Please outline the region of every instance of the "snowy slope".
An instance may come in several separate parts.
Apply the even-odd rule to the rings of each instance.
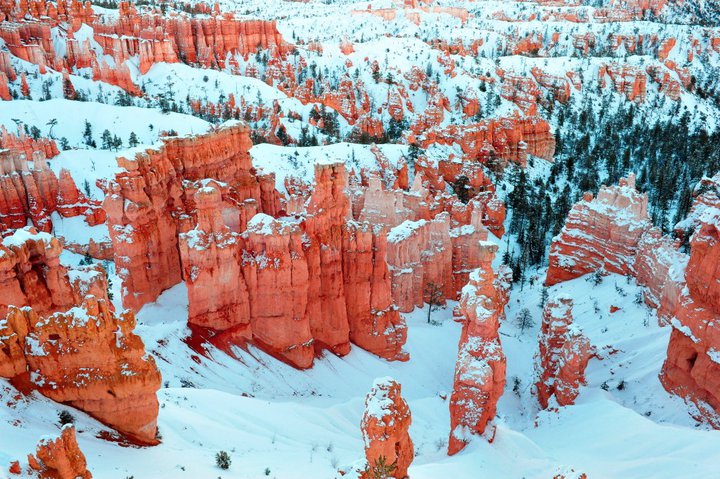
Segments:
[[[364,456],[359,426],[365,395],[375,377],[391,375],[401,383],[413,415],[412,435],[417,456],[410,470],[412,478],[464,477],[491,478],[546,478],[559,471],[575,470],[596,478],[637,478],[714,477],[717,465],[715,453],[720,445],[720,433],[697,427],[680,400],[664,391],[657,380],[670,330],[658,327],[648,307],[633,303],[639,287],[620,276],[609,276],[596,288],[582,278],[553,287],[549,296],[562,292],[575,295],[574,318],[605,357],[590,363],[587,387],[583,389],[577,404],[554,412],[539,412],[527,386],[533,381],[532,362],[537,348],[536,327],[521,334],[513,320],[520,307],[529,307],[539,324],[539,286],[513,291],[507,317],[501,328],[501,338],[508,360],[508,385],[499,406],[497,436],[492,445],[477,437],[462,453],[449,459],[445,453],[449,428],[448,399],[451,388],[460,327],[450,319],[452,306],[434,313],[442,326],[427,325],[423,309],[407,315],[409,329],[408,349],[412,359],[406,363],[388,363],[355,347],[347,357],[325,356],[310,371],[297,371],[256,350],[237,351],[238,360],[212,349],[209,359],[194,354],[183,341],[186,335],[187,295],[183,285],[176,286],[140,312],[138,330],[163,372],[164,387],[159,394],[161,405],[159,425],[163,443],[155,448],[127,448],[94,437],[102,427],[78,411],[79,441],[95,477],[148,479],[209,477],[246,478],[274,477],[284,479],[335,478],[337,467],[351,464]],[[63,407],[36,396],[0,411],[0,462],[25,456],[40,436],[58,429],[54,416]],[[230,470],[221,472],[214,464],[214,453],[226,449],[234,462]],[[617,304],[616,284],[627,295],[621,310],[611,315],[608,307]],[[521,380],[520,395],[512,390],[514,376]],[[13,396],[12,389],[3,382],[4,400]],[[626,381],[623,391],[616,389],[620,379]],[[619,350],[610,355],[608,347]]]

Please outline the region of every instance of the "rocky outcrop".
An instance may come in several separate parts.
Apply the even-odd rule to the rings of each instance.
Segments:
[[[408,356],[402,349],[406,339],[406,325],[392,301],[391,279],[386,260],[387,243],[385,230],[381,227],[373,228],[368,223],[349,220],[350,206],[346,191],[346,173],[342,164],[322,164],[316,166],[315,189],[295,216],[274,218],[260,212],[247,221],[247,228],[240,234],[230,231],[221,212],[222,199],[219,182],[208,182],[194,194],[198,223],[196,227],[179,235],[183,272],[189,295],[189,325],[212,332],[206,336],[215,344],[225,349],[251,341],[273,355],[299,368],[311,367],[316,350],[328,349],[340,356],[349,353],[350,341],[389,360],[404,360]],[[300,203],[297,197],[290,202]]]
[[[107,297],[107,281],[103,270],[96,266],[69,271],[59,264],[59,256],[62,249],[58,241],[48,234],[25,228],[4,239],[0,252],[0,311],[4,319],[0,322],[0,376],[8,379],[21,391],[35,390],[53,400],[82,410],[141,444],[156,444],[158,402],[155,394],[160,386],[160,375],[152,358],[146,355],[141,339],[132,332],[136,323],[132,313],[115,314]]]
[[[679,250],[679,242],[662,235],[657,228],[652,228],[647,213],[647,198],[634,190],[634,179],[631,175],[616,187],[603,187],[595,200],[588,196],[573,207],[561,234],[553,241],[546,284],[554,284],[600,269],[633,276],[645,287],[644,298],[649,305],[657,309],[660,322],[673,328],[660,378],[665,388],[693,403],[692,415],[720,429],[720,382],[716,379],[720,373],[720,331],[717,326],[720,313],[718,290],[720,247],[720,203],[718,199],[717,178],[703,180],[698,188],[695,201],[687,218],[676,226],[680,234],[696,229],[690,240],[690,257]],[[584,360],[584,345],[572,359],[576,372]],[[538,384],[539,398],[544,407],[551,393]],[[565,391],[575,390],[574,385]],[[579,377],[574,372],[569,377]]]
[[[677,310],[682,297],[685,286],[684,274],[688,260],[687,255],[679,251],[680,244],[675,240],[663,235],[658,228],[653,227],[642,236],[639,243],[633,267],[636,281],[645,287],[643,295],[646,303],[657,310],[661,324],[667,324]]]
[[[34,455],[28,455],[28,473],[37,475],[42,479],[92,479],[92,475],[87,469],[87,463],[84,455],[77,443],[74,425],[65,425],[62,430],[60,436],[54,439],[45,438],[40,441]]]
[[[459,144],[468,161],[472,160],[486,163],[499,160],[504,163],[512,161],[525,167],[528,153],[551,161],[555,150],[555,140],[548,123],[538,117],[516,117],[488,120],[472,125],[452,125],[442,129],[434,129],[427,132],[422,136],[421,146],[426,147],[433,143],[446,144]]]
[[[390,272],[387,261],[387,238],[383,228],[375,228],[367,223],[348,222],[343,239],[343,271],[347,310],[350,332],[350,338],[353,343],[379,356],[389,360],[406,360],[409,356],[402,349],[407,337],[407,327],[403,319],[393,301]]]
[[[181,273],[178,234],[191,228],[194,211],[193,194],[209,178],[224,184],[222,214],[237,232],[244,229],[246,220],[257,212],[275,214],[280,207],[278,193],[273,189],[262,188],[265,180],[254,171],[248,151],[251,145],[248,125],[238,122],[228,122],[213,132],[192,137],[172,137],[164,139],[162,147],[145,151],[130,159],[120,157],[117,161],[122,170],[105,186],[106,194],[104,202],[116,263],[123,282],[123,303],[125,307],[135,310],[156,298],[165,289],[181,281]]]
[[[3,239],[0,245],[0,297],[0,317],[4,317],[11,305],[18,307],[31,306],[40,316],[66,310],[82,302],[84,293],[102,297],[106,294],[107,286],[104,276],[98,268],[87,268],[80,270],[69,271],[60,263],[61,243],[48,233],[40,232],[31,227],[15,230],[13,234]]]
[[[593,272],[601,270],[625,275],[632,274],[635,255],[642,235],[652,226],[647,211],[647,195],[638,193],[635,187],[635,178],[632,174],[620,180],[619,186],[602,187],[595,198],[586,193],[582,200],[574,205],[561,232],[553,241],[550,251],[550,263],[546,280],[548,286]]]
[[[416,306],[421,307],[429,298],[428,286],[438,289],[444,298],[454,298],[456,292],[453,279],[452,246],[450,235],[450,214],[443,213],[431,220],[405,221],[391,230],[388,235],[388,263],[392,279],[393,300],[401,312],[411,312]]]
[[[307,368],[312,365],[314,356],[314,336],[309,308],[311,280],[302,229],[297,222],[276,220],[266,215],[255,215],[243,236],[245,240],[245,248],[242,253],[243,274],[248,285],[251,323],[254,340],[272,353],[284,358],[296,367]],[[343,342],[348,342],[346,331]],[[321,318],[314,318],[319,323]],[[348,326],[345,322],[345,332]]]
[[[543,310],[543,315],[539,341],[539,352],[536,358],[537,381],[535,386],[539,403],[543,409],[548,408],[552,397],[558,406],[565,406],[572,405],[579,393],[580,386],[585,384],[585,370],[594,353],[591,345],[578,326],[572,323],[572,313],[573,301],[569,296],[561,295],[547,301]]]
[[[506,378],[506,362],[498,332],[500,319],[504,314],[509,286],[507,282],[507,273],[503,268],[496,277],[491,264],[498,246],[484,242],[479,245],[482,250],[482,266],[470,274],[468,284],[463,288],[461,298],[454,312],[455,320],[463,323],[455,372],[453,390],[450,402],[451,429],[448,446],[448,454],[452,455],[462,450],[474,435],[481,435],[485,433],[489,423],[495,416],[497,403],[503,392]],[[494,436],[494,428],[490,438]]]
[[[222,217],[222,199],[220,187],[216,182],[211,182],[206,186],[198,189],[194,196],[198,222],[195,228],[179,235],[180,256],[182,260],[183,274],[188,289],[189,305],[188,324],[223,331],[238,326],[238,317],[244,320],[241,324],[248,325],[250,317],[246,286],[241,285],[242,278],[241,265],[239,257],[240,235],[232,231],[225,224]]]
[[[272,49],[278,54],[284,54],[290,51],[291,47],[282,37],[273,21],[238,19],[233,14],[213,12],[209,15],[191,16],[181,14],[163,15],[158,12],[138,11],[133,3],[121,2],[118,19],[93,25],[95,32],[95,39],[103,48],[106,54],[112,55],[116,63],[121,63],[134,55],[139,55],[141,72],[146,72],[152,64],[159,62],[175,62],[179,60],[185,63],[211,67],[225,68],[227,58],[237,54],[244,57],[261,49]]]
[[[690,256],[685,275],[686,286],[682,291],[677,307],[670,321],[673,328],[668,347],[667,358],[663,366],[660,378],[666,389],[691,401],[697,406],[696,416],[710,423],[716,428],[720,428],[720,304],[718,296],[718,285],[720,281],[720,270],[717,265],[720,254],[720,209],[707,209],[701,217],[701,227],[692,235]]]
[[[236,56],[246,57],[259,49],[272,50],[274,55],[285,55],[293,47],[282,38],[274,21],[237,18],[231,13],[222,14],[217,10],[209,10],[203,15],[189,15],[182,13],[165,14],[157,9],[146,8],[139,12],[133,3],[119,2],[117,16],[95,15],[90,4],[71,0],[54,4],[44,1],[22,2],[4,2],[1,15],[8,17],[13,23],[4,24],[0,34],[11,54],[40,67],[40,73],[45,73],[48,67],[60,72],[70,72],[85,68],[93,68],[93,79],[119,86],[132,94],[141,95],[141,91],[133,81],[126,61],[137,58],[140,73],[145,74],[156,63],[181,61],[189,64],[224,69],[229,58],[237,66]],[[82,23],[92,28],[92,38],[78,39]],[[63,34],[53,37],[51,31],[63,22]],[[106,55],[112,57],[112,67],[105,59]],[[3,71],[12,80],[12,75]]]
[[[606,83],[605,75],[609,77],[614,87],[617,92],[624,95],[628,100],[640,103],[645,102],[647,84],[647,77],[644,71],[636,67],[629,65],[614,64],[602,66],[599,70],[599,79],[601,87],[605,87]]]
[[[367,468],[361,475],[361,479],[370,479],[378,476],[373,473],[382,462],[387,466],[395,465],[394,469],[390,475],[382,477],[404,479],[408,477],[408,469],[414,457],[414,451],[413,444],[408,432],[412,419],[408,405],[401,395],[401,386],[392,378],[386,377],[376,379],[365,401],[365,410],[361,424],[361,429],[365,445],[365,452],[367,463]]]
[[[84,216],[87,223],[92,226],[102,223],[105,219],[105,215],[98,202],[89,199],[79,191],[68,171],[62,170],[59,179],[49,167],[42,148],[32,154],[30,162],[26,155],[15,149],[0,151],[0,233],[23,227],[30,222],[41,231],[50,232],[53,227],[50,215],[56,212],[66,218],[80,216]],[[36,143],[29,145],[33,148],[38,147]]]

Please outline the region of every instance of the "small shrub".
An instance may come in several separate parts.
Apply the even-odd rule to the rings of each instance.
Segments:
[[[229,469],[232,461],[229,455],[226,451],[221,451],[216,454],[216,465],[221,469],[225,470]]]
[[[64,426],[68,424],[74,424],[75,420],[74,416],[68,411],[66,410],[62,410],[58,415],[60,426]]]

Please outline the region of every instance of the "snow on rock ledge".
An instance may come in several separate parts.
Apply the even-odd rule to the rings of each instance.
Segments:
[[[578,326],[572,323],[572,313],[573,301],[569,296],[561,295],[548,301],[544,308],[539,344],[539,353],[536,359],[536,367],[538,371],[538,379],[536,385],[538,400],[543,410],[549,406],[551,397],[555,398],[556,403],[561,406],[565,406],[573,404],[579,392],[579,387],[585,383],[585,370],[594,353],[593,348]]]
[[[455,372],[453,391],[450,401],[451,429],[447,454],[453,455],[463,449],[473,435],[482,435],[495,415],[497,403],[503,393],[506,379],[506,363],[499,337],[499,320],[504,314],[504,309],[508,299],[505,278],[509,272],[505,269],[499,270],[497,277],[490,266],[498,246],[484,242],[481,246],[487,262],[470,274],[469,283],[463,288],[460,301],[454,312],[455,319],[463,323]]]
[[[362,433],[365,444],[365,451],[368,468],[360,475],[361,479],[371,479],[378,476],[373,474],[373,469],[384,459],[386,465],[396,466],[391,475],[382,477],[401,479],[407,478],[407,471],[414,457],[414,447],[408,431],[412,421],[411,414],[407,402],[401,397],[401,385],[389,377],[376,379],[365,401],[365,410],[361,424]]]
[[[42,479],[92,479],[92,475],[87,469],[87,463],[84,455],[77,443],[74,425],[65,425],[62,430],[60,436],[54,439],[49,437],[41,439],[34,455],[28,455],[28,467],[27,474],[32,475],[37,474]],[[14,474],[23,474],[18,461],[11,466],[10,472]]]
[[[626,178],[621,179],[618,186],[603,186],[595,199],[591,194],[586,193],[582,200],[574,205],[560,234],[554,238],[550,251],[550,265],[545,284],[549,286],[600,270],[626,275],[632,273],[632,268],[639,241],[644,232],[650,228],[651,224],[647,209],[648,202],[647,195],[638,193],[635,187],[635,176],[631,174]]]

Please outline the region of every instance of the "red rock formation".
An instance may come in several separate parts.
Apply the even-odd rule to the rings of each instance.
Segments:
[[[491,265],[498,246],[488,243],[481,243],[482,266],[470,274],[468,284],[463,288],[460,301],[454,312],[455,320],[463,323],[455,372],[453,390],[450,402],[451,429],[448,447],[448,454],[453,455],[462,450],[470,440],[472,435],[482,435],[495,415],[497,402],[502,394],[505,384],[506,363],[499,337],[499,320],[503,315],[507,297],[504,270],[496,278]]]
[[[548,407],[553,396],[558,406],[565,406],[573,404],[579,393],[579,387],[585,384],[585,370],[589,361],[593,355],[593,349],[589,341],[577,326],[572,323],[572,310],[573,302],[570,297],[562,295],[551,299],[545,304],[539,341],[539,353],[536,359],[537,378],[536,387],[538,400],[543,409]]]
[[[638,283],[644,286],[644,299],[647,304],[657,309],[661,324],[667,324],[677,309],[682,297],[682,291],[685,286],[684,275],[688,260],[687,255],[679,252],[679,242],[662,235],[659,229],[653,227],[642,236],[639,243],[633,267],[635,277]]]
[[[603,187],[596,200],[588,197],[573,207],[566,225],[551,247],[550,267],[546,283],[553,284],[601,268],[623,274],[633,274],[645,288],[645,301],[657,309],[661,324],[670,324],[673,329],[660,379],[666,389],[694,403],[692,415],[720,429],[720,380],[720,334],[718,324],[720,298],[717,285],[720,274],[720,201],[715,187],[718,178],[705,179],[687,219],[679,224],[680,231],[697,228],[691,239],[691,253],[689,258],[678,250],[678,244],[651,227],[646,212],[647,199],[634,190],[634,180],[631,176],[617,187]],[[581,365],[583,356],[579,353],[573,360],[576,365]],[[549,393],[539,393],[541,403]]]
[[[59,257],[62,251],[62,246],[58,240],[47,233],[39,232],[33,228],[29,227],[13,231],[12,235],[5,238],[0,245],[0,293],[0,318],[6,314],[10,305],[19,307],[30,306],[39,314],[43,315],[65,310],[81,302],[84,294],[103,296],[107,289],[104,276],[95,269],[86,270],[81,292],[74,284],[67,269],[60,264]]]
[[[390,277],[386,260],[386,238],[383,230],[375,230],[365,223],[348,222],[349,204],[345,190],[346,175],[342,164],[317,165],[315,189],[306,204],[302,220],[287,217],[276,219],[264,214],[257,214],[248,221],[246,231],[239,235],[230,231],[220,213],[221,197],[218,183],[210,183],[195,194],[198,224],[194,229],[180,235],[180,250],[190,303],[189,325],[211,330],[212,342],[222,347],[251,341],[277,357],[301,369],[312,366],[315,349],[327,348],[337,354],[347,354],[350,341],[389,360],[406,359],[408,355],[401,350],[406,338],[406,326],[392,302]]]
[[[165,289],[181,281],[180,255],[177,246],[177,234],[190,226],[183,226],[193,213],[192,196],[195,190],[185,191],[190,185],[208,178],[227,184],[227,194],[223,195],[224,213],[231,219],[230,224],[242,226],[241,219],[256,211],[274,214],[279,210],[278,193],[260,185],[265,181],[257,176],[248,153],[251,143],[247,124],[231,122],[210,133],[193,137],[180,137],[164,138],[162,148],[146,150],[133,159],[117,158],[122,169],[108,185],[104,203],[117,266],[124,283],[123,305],[134,310],[153,300]]]
[[[720,429],[720,329],[719,325],[720,311],[720,302],[718,298],[720,271],[718,264],[720,253],[720,209],[707,209],[701,218],[702,225],[691,238],[691,252],[685,276],[687,286],[679,300],[675,316],[671,321],[673,329],[668,347],[667,357],[660,376],[661,381],[666,389],[695,403],[697,407],[696,417],[707,421],[715,427]]]
[[[389,360],[405,360],[409,357],[402,349],[407,337],[407,327],[404,320],[393,303],[391,280],[386,258],[387,240],[384,230],[372,227],[367,223],[362,224],[348,222],[343,239],[343,269],[347,311],[351,339],[353,343],[377,355]]]
[[[617,92],[625,95],[628,100],[640,103],[645,101],[647,76],[641,69],[629,65],[612,64],[603,66],[599,69],[599,78],[601,86],[605,87],[605,75],[609,76]]]
[[[11,380],[21,391],[36,390],[53,400],[77,407],[140,443],[154,445],[158,404],[155,394],[160,385],[160,375],[152,358],[146,355],[141,339],[133,333],[135,319],[130,311],[116,317],[107,298],[107,283],[103,270],[98,267],[68,271],[58,263],[62,248],[56,239],[45,233],[39,233],[31,228],[18,231],[4,240],[0,251],[0,311],[6,320],[1,321],[0,349],[5,357],[0,362],[0,375]]]
[[[406,221],[392,229],[388,235],[388,263],[392,279],[392,288],[393,300],[401,312],[410,312],[417,306],[422,307],[428,298],[428,286],[433,285],[441,291],[443,298],[454,299],[456,294],[452,266],[452,242],[450,236],[450,216],[445,212],[431,220]]]
[[[532,75],[540,86],[551,92],[554,98],[561,103],[566,103],[570,98],[571,90],[570,83],[567,77],[557,76],[549,74],[537,67],[533,67],[531,70]]]
[[[618,186],[609,187],[603,186],[595,199],[589,193],[572,208],[560,235],[554,239],[550,251],[550,263],[546,280],[548,286],[600,270],[622,274],[631,274],[635,256],[640,239],[645,231],[649,230],[651,223],[647,211],[647,195],[638,193],[635,188],[635,175],[629,175],[627,179],[621,179]]]
[[[720,314],[720,264],[720,210],[714,215],[705,215],[701,226],[693,235],[691,239],[691,252],[686,274],[687,285],[694,300],[708,305],[714,312]]]
[[[431,143],[448,144],[456,143],[460,145],[468,160],[474,160],[486,163],[492,160],[498,159],[504,162],[512,161],[524,166],[528,153],[551,161],[555,150],[555,140],[550,130],[550,125],[545,121],[537,117],[517,117],[494,120],[487,120],[473,125],[463,126],[452,125],[442,130],[430,130],[422,136],[421,146],[427,148]]]
[[[188,324],[214,329],[219,332],[242,325],[248,326],[250,319],[249,305],[247,299],[247,287],[244,283],[238,256],[240,239],[239,234],[233,232],[224,224],[222,216],[222,200],[220,188],[210,185],[196,191],[194,198],[197,211],[198,225],[193,229],[179,235],[180,254],[189,297],[189,309]]]
[[[40,441],[34,455],[28,455],[29,468],[31,473],[38,474],[41,479],[92,479],[92,474],[88,471],[85,457],[77,443],[74,425],[65,425],[62,430],[61,435],[55,439],[44,439]]]
[[[335,353],[343,355],[349,353],[349,328],[344,298],[345,293],[344,289],[342,267],[342,242],[344,226],[350,215],[350,204],[345,190],[347,183],[347,174],[342,163],[334,164],[318,164],[315,168],[315,187],[307,206],[307,216],[303,226],[311,241],[304,250],[308,261],[308,273],[311,280],[308,293],[308,311],[313,336],[316,342],[316,347],[326,347]]]
[[[24,134],[20,128],[21,134],[17,136],[7,131],[4,126],[0,126],[0,148],[11,150],[16,150],[24,154],[28,158],[32,158],[39,153],[44,153],[46,159],[50,159],[58,155],[59,151],[57,145],[54,140],[43,138],[35,139]]]
[[[0,100],[7,101],[13,100],[8,86],[9,80],[7,76],[4,72],[0,72]]]
[[[368,467],[361,475],[361,479],[369,479],[377,476],[373,474],[373,467],[377,465],[382,457],[387,465],[394,465],[395,469],[388,478],[404,479],[408,477],[407,471],[414,457],[414,447],[408,431],[412,421],[411,413],[407,404],[401,395],[401,386],[392,378],[386,377],[376,379],[365,401],[365,410],[361,424],[361,429],[365,445],[365,453]]]
[[[53,227],[50,215],[55,212],[66,218],[78,216],[84,216],[89,225],[96,225],[104,221],[105,215],[98,202],[89,200],[79,192],[68,172],[63,170],[59,180],[49,168],[42,150],[36,151],[32,157],[32,163],[27,160],[24,154],[13,149],[0,152],[0,235],[5,231],[23,227],[30,222],[42,231],[49,232]]]
[[[298,223],[292,221],[284,222],[260,213],[251,220],[244,235],[245,249],[242,254],[243,275],[248,286],[251,324],[253,339],[268,351],[284,359],[299,368],[307,368],[312,365],[314,354],[314,342],[317,338],[311,326],[313,320],[309,309],[311,277],[303,239],[303,232]],[[319,323],[321,318],[314,318]]]
[[[43,320],[30,308],[19,309],[11,307],[6,320],[6,342],[17,343],[24,351],[28,378],[23,375],[9,378],[16,384],[34,389],[55,401],[68,404],[82,410],[141,444],[156,444],[157,418],[159,407],[155,392],[160,388],[160,376],[153,359],[145,354],[143,341],[132,332],[135,325],[134,316],[129,311],[118,317],[111,312],[108,300],[87,296],[81,306],[51,315]],[[57,364],[60,356],[62,367]]]
[[[503,80],[501,92],[501,96],[507,100],[514,103],[529,115],[533,115],[537,114],[537,102],[540,98],[541,92],[533,78],[503,72],[502,77]]]

